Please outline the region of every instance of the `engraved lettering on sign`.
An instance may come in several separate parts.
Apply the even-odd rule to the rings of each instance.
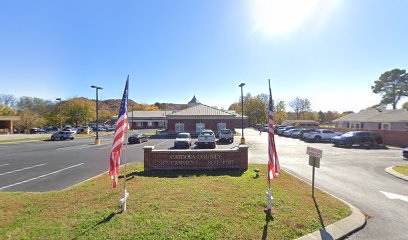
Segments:
[[[208,165],[211,166],[230,166],[234,164],[234,160],[210,160],[209,162],[208,160]]]

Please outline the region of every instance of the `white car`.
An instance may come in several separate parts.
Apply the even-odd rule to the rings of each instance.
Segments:
[[[234,139],[234,137],[233,132],[229,129],[224,129],[219,131],[219,141],[221,142],[225,141],[226,142],[233,143]]]
[[[309,141],[319,142],[322,141],[330,141],[331,138],[341,135],[342,133],[331,131],[333,130],[323,129],[318,129],[313,131],[304,133],[303,138],[304,140]]]
[[[179,133],[176,138],[174,142],[174,148],[185,148],[189,149],[191,145],[191,137],[190,133]]]
[[[207,148],[215,148],[216,146],[216,141],[214,132],[211,130],[202,130],[199,135],[196,143],[198,148],[204,147]]]

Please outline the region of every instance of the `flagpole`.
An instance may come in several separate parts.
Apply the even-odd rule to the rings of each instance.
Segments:
[[[128,112],[129,106],[128,108],[129,84],[128,86],[126,104],[127,109],[126,110],[126,124],[125,133],[126,143],[125,154],[124,173],[124,190],[122,198],[123,199],[122,206],[122,212],[125,212],[126,210],[126,201],[129,194],[128,193],[126,189],[127,168],[128,149],[128,125],[129,127],[128,120]],[[129,76],[128,74],[127,81],[127,85],[129,80]]]
[[[273,200],[271,185],[271,177],[274,178],[272,177],[274,176],[270,176],[269,166],[270,168],[270,162],[272,161],[271,157],[268,157],[268,190],[266,194],[267,196],[268,205],[267,206],[267,210],[266,215],[267,213],[267,219],[272,219],[272,215],[271,211]],[[270,133],[271,129],[273,131],[273,126],[272,129],[271,128],[269,120],[270,121],[269,111],[268,113],[268,154],[271,155],[270,150],[270,148],[272,144],[271,133]],[[273,110],[273,103],[271,90],[270,83],[270,79],[268,79],[269,88],[269,92],[272,106],[272,112]],[[272,157],[276,157],[274,156],[272,155]]]

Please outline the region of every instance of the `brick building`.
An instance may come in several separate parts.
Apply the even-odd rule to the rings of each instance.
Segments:
[[[174,135],[180,132],[188,132],[193,135],[197,135],[201,130],[206,129],[210,129],[216,132],[222,129],[233,129],[236,127],[241,127],[241,117],[234,113],[217,109],[217,108],[205,105],[200,103],[195,96],[188,104],[189,107],[183,110],[171,113],[167,115],[167,126],[169,135]],[[248,121],[246,116],[244,116],[244,127],[246,127]]]
[[[18,116],[0,116],[0,134],[13,134],[13,125],[14,121],[16,121],[20,120],[20,117]]]

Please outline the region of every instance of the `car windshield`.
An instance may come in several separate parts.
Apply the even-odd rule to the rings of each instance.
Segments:
[[[230,133],[232,131],[228,130],[221,130],[221,133]]]
[[[350,137],[354,135],[356,133],[354,132],[348,132],[342,135],[342,136],[346,137]]]
[[[205,132],[201,132],[200,135],[205,135],[209,136],[214,135],[214,133],[209,131],[203,131]]]
[[[177,138],[189,138],[189,135],[187,134],[179,134],[178,133]]]

